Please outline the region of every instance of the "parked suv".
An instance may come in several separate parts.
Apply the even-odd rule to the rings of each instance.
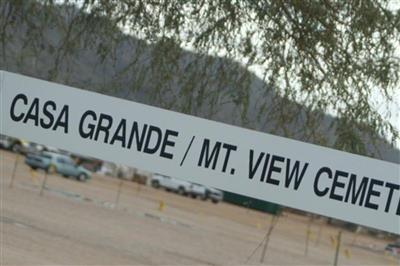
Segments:
[[[223,192],[217,189],[212,188],[210,187],[206,187],[202,185],[194,183],[192,183],[190,187],[190,192],[189,194],[194,198],[199,197],[203,200],[205,200],[210,199],[213,203],[217,203],[223,200]]]
[[[190,193],[189,193],[192,198],[196,198],[199,197],[204,200],[208,199],[207,198],[207,188],[204,186],[199,184],[193,183],[191,183],[190,188]]]
[[[26,156],[25,163],[33,169],[42,169],[50,173],[59,173],[65,177],[69,177],[71,176],[76,178],[77,180],[84,181],[91,178],[90,171],[78,165],[68,156],[55,153],[47,152],[43,152],[38,154],[29,154]]]
[[[189,182],[177,179],[172,177],[155,174],[151,179],[151,185],[155,188],[160,188],[160,187],[164,188],[168,191],[173,191],[178,193],[182,195],[188,195],[192,189],[190,188],[191,184]]]
[[[223,200],[223,192],[219,190],[214,188],[208,187],[207,190],[206,194],[206,198],[210,198],[213,203],[217,203]]]

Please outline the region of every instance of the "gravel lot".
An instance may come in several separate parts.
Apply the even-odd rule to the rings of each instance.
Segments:
[[[0,151],[1,213],[0,217],[1,235],[1,258],[0,265],[178,265],[230,265],[259,264],[263,245],[260,245],[268,230],[272,217],[263,213],[224,203],[215,204],[185,197],[126,181],[122,185],[122,192],[117,205],[116,203],[119,180],[113,178],[96,175],[89,181],[85,183],[55,175],[49,176],[42,196],[38,195],[45,174],[41,171],[32,171],[23,163],[24,157],[19,157],[13,187],[10,186],[16,155],[5,151]],[[264,263],[276,265],[332,265],[334,257],[334,239],[340,229],[326,225],[320,219],[311,223],[308,252],[305,256],[307,228],[310,218],[285,212],[279,217],[278,222],[271,235]],[[400,265],[400,261],[382,251],[387,241],[343,231],[339,265]],[[159,210],[161,200],[164,204],[164,208]]]

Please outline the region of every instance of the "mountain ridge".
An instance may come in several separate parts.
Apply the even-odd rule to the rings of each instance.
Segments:
[[[308,108],[279,95],[275,90],[272,84],[268,84],[239,64],[230,59],[195,53],[181,49],[172,39],[164,39],[157,43],[151,44],[120,32],[113,33],[121,40],[112,49],[103,55],[99,47],[107,48],[113,46],[108,36],[102,36],[97,32],[84,32],[82,36],[73,43],[72,52],[63,56],[58,48],[63,46],[65,35],[61,25],[80,15],[77,10],[72,9],[70,16],[67,11],[61,7],[50,15],[60,24],[47,24],[42,13],[31,19],[37,27],[42,27],[42,34],[37,43],[29,41],[32,25],[17,22],[7,31],[14,36],[5,42],[6,55],[0,54],[0,68],[6,70],[97,92],[164,108],[209,119],[328,147],[335,148],[338,138],[351,139],[354,135],[340,136],[337,129],[341,126],[352,126],[337,118]],[[355,127],[356,134],[361,136],[354,139],[365,144],[365,150],[349,147],[353,152],[400,164],[400,151],[391,146],[384,138],[369,139]],[[107,18],[94,18],[100,26],[107,22]]]

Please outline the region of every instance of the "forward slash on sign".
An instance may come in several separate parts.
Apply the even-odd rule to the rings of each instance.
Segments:
[[[187,148],[183,158],[182,159],[181,164],[180,162],[180,166],[182,166],[185,159],[188,153],[189,149],[190,149],[193,142],[195,138],[195,136],[193,136],[190,142],[188,147]]]

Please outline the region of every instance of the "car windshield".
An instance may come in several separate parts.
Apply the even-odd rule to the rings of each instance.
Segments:
[[[58,163],[65,164],[73,165],[75,166],[76,164],[71,158],[63,156],[56,156],[56,160]]]
[[[42,157],[47,159],[51,159],[51,155],[47,154],[41,154]]]
[[[76,163],[70,158],[66,157],[62,159],[66,162],[64,163],[70,164],[76,166]]]

